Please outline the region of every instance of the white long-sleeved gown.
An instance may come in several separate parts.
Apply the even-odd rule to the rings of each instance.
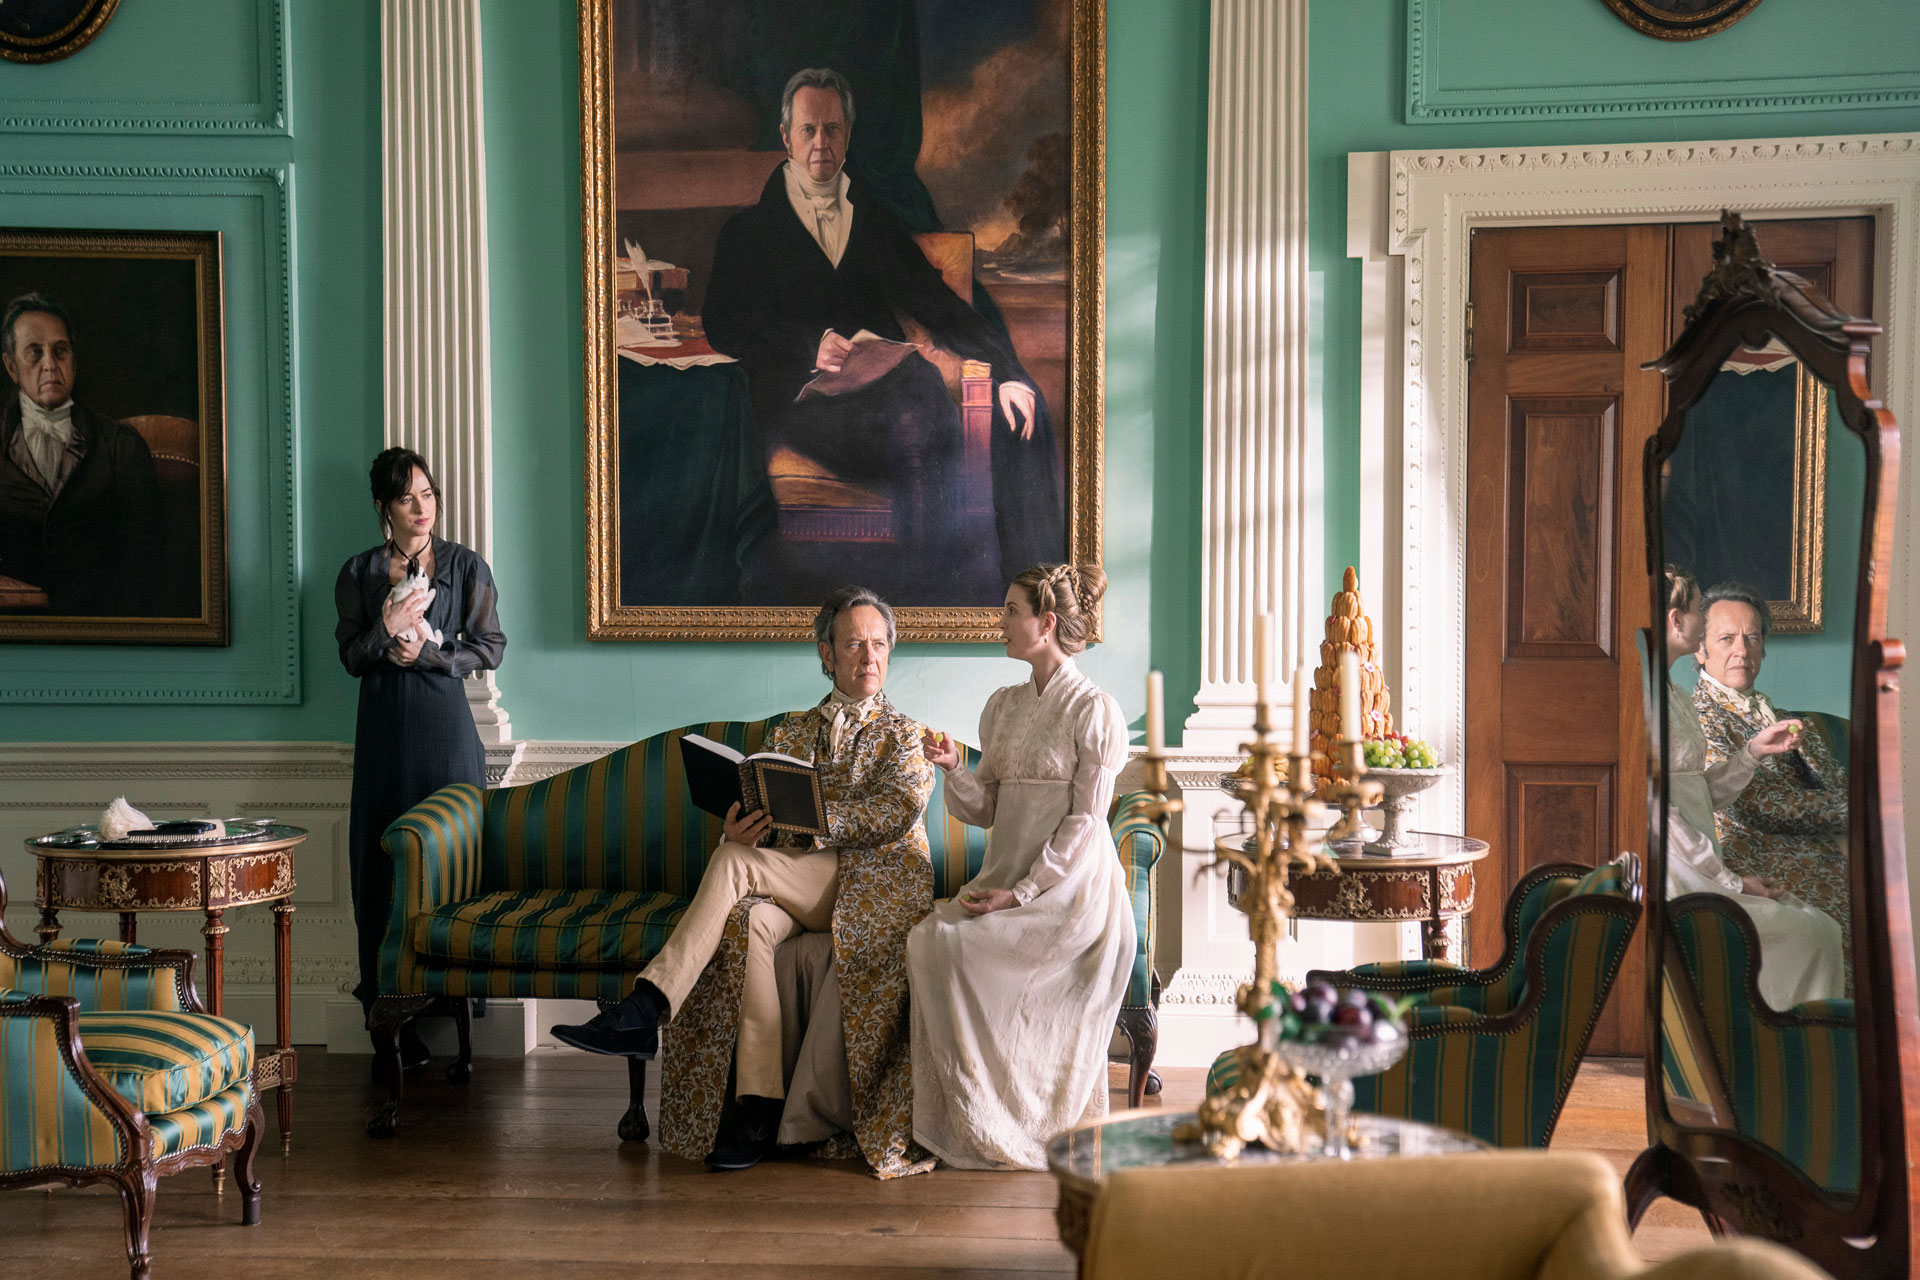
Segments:
[[[1838,998],[1846,992],[1840,925],[1831,917],[1790,894],[1777,900],[1741,892],[1741,880],[1718,856],[1714,810],[1730,805],[1752,778],[1756,762],[1744,750],[1709,767],[1705,738],[1689,694],[1669,683],[1668,696],[1669,744],[1667,846],[1667,893],[1670,898],[1697,892],[1721,893],[1740,905],[1754,924],[1761,950],[1758,988],[1769,1007],[1783,1012],[1804,1001]]]
[[[1068,662],[1036,694],[1031,680],[991,695],[979,725],[983,756],[977,771],[951,770],[946,777],[946,806],[966,823],[992,828],[982,870],[967,889],[1010,889],[1021,904],[976,918],[955,900],[940,902],[909,934],[915,1140],[954,1167],[1045,1169],[1045,1143],[1055,1134],[1107,1111],[1107,1050],[1136,953],[1135,919],[1106,816],[1127,743],[1119,706]]]

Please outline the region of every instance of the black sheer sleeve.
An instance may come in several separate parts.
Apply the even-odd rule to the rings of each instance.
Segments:
[[[479,670],[498,669],[507,643],[498,618],[498,592],[488,566],[478,554],[465,550],[462,555],[461,575],[463,580],[464,611],[457,635],[447,637],[442,646],[423,645],[414,665],[423,670],[442,671],[457,677],[465,677]]]
[[[368,616],[360,582],[353,571],[357,557],[344,564],[337,579],[335,592],[338,617],[336,636],[343,665],[349,674],[357,678],[365,675],[386,660],[386,653],[395,643],[378,613]]]

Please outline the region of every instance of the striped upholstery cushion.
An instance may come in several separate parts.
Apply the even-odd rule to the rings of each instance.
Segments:
[[[123,1098],[146,1113],[163,1113],[193,1106],[249,1079],[253,1064],[254,1042],[249,1026],[204,1014],[135,1012],[82,1013],[79,1018],[80,1036],[88,1059]]]
[[[692,731],[747,753],[758,750],[778,717],[750,722],[714,722],[683,727],[654,735],[590,763],[534,783],[487,792],[482,831],[480,892],[507,889],[578,889],[655,891],[690,897],[721,834],[721,820],[697,808],[688,797],[679,747],[679,738]]]
[[[664,894],[578,890],[495,892],[435,909],[414,918],[411,943],[417,954],[481,968],[498,966],[558,969],[637,969],[657,953],[685,911],[688,900]]]
[[[1577,904],[1627,900],[1634,886],[1625,867],[1609,864],[1580,876],[1549,876],[1531,885],[1508,907],[1522,927],[1514,954],[1506,957],[1513,974],[1488,987],[1464,983],[1422,991],[1409,1016],[1410,1047],[1406,1056],[1388,1072],[1355,1080],[1355,1109],[1437,1123],[1499,1146],[1545,1146],[1637,921],[1609,910],[1584,910]],[[1547,978],[1529,1017],[1519,1025],[1495,1031],[1482,1030],[1491,1017],[1509,1014],[1535,997],[1525,989],[1525,959],[1537,953]],[[1225,1054],[1210,1071],[1209,1087],[1238,1070]],[[1324,975],[1344,985],[1370,985],[1363,973]],[[1546,913],[1563,902],[1568,908],[1550,922]]]
[[[945,803],[945,771],[936,769],[934,786],[925,815],[925,821],[934,873],[933,896],[936,900],[954,897],[981,870],[986,852],[987,831],[968,825],[949,813]],[[957,742],[964,767],[975,768],[981,757],[979,749]]]
[[[1722,1082],[1739,1131],[1782,1154],[1818,1185],[1835,1192],[1854,1192],[1859,1186],[1862,1117],[1858,1108],[1859,1069],[1854,1003],[1850,1000],[1806,1002],[1781,1015],[1754,1006],[1747,994],[1756,962],[1746,934],[1729,917],[1739,907],[1716,895],[1693,895],[1674,902],[1668,924],[1699,1002],[1708,1046],[1692,1046],[1674,1034],[1678,1017],[1662,1016],[1672,1044],[1663,1054],[1668,1080],[1690,1085],[1687,1062],[1704,1048]],[[1677,999],[1675,986],[1667,983],[1668,999]],[[1700,1063],[1693,1075],[1710,1066]]]
[[[251,1099],[251,1083],[244,1081],[192,1106],[160,1115],[149,1114],[152,1157],[160,1159],[194,1147],[212,1145],[228,1134],[244,1130]]]
[[[418,969],[418,994],[439,995],[618,1000],[629,993],[639,973],[639,965],[629,970],[553,970],[490,967],[474,968],[443,962],[433,962]]]
[[[183,1009],[178,971],[170,966],[142,967],[135,962],[150,952],[148,948],[100,940],[77,940],[34,949],[22,957],[0,953],[0,986],[36,994],[77,998],[83,1011],[101,1009],[129,1009],[172,1011]],[[115,961],[107,966],[88,962],[95,958]]]
[[[126,1159],[119,1134],[105,1115],[85,1094],[59,1055],[57,1022],[50,1016],[13,1011],[34,993],[0,990],[0,1174],[59,1167],[81,1169],[121,1164]]]

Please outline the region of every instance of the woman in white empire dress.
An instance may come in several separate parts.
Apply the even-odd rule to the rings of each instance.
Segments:
[[[994,692],[981,715],[981,764],[968,772],[950,739],[927,732],[922,749],[946,774],[946,807],[966,823],[991,828],[982,871],[954,899],[938,903],[908,936],[915,1140],[953,1168],[1043,1170],[1048,1139],[1107,1110],[1107,1051],[1136,952],[1133,908],[1107,820],[1116,778],[1126,758],[1127,731],[1116,702],[1078,671],[1070,656],[1083,648],[1105,579],[1098,569],[1046,564],[1019,574],[1008,590],[1001,624],[1009,655],[1031,663],[1033,679]]]
[[[1803,1002],[1844,996],[1845,976],[1840,925],[1831,917],[1762,877],[1737,875],[1720,860],[1713,811],[1731,804],[1752,778],[1759,758],[1791,750],[1798,732],[1797,721],[1779,721],[1751,737],[1745,750],[1719,763],[1708,766],[1706,741],[1689,694],[1668,680],[1668,746],[1667,891],[1669,898],[1700,892],[1724,894],[1740,904],[1752,922],[1760,943],[1759,993],[1772,1009],[1783,1012]],[[1705,626],[1698,587],[1690,573],[1668,566],[1667,648],[1670,662],[1699,648]]]

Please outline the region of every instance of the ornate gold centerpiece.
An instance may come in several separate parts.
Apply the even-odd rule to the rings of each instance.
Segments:
[[[1322,832],[1328,805],[1313,797],[1307,711],[1307,669],[1297,672],[1293,689],[1294,731],[1291,751],[1284,752],[1274,736],[1268,686],[1268,618],[1261,616],[1255,628],[1256,690],[1253,742],[1242,745],[1250,760],[1250,773],[1232,787],[1252,818],[1252,836],[1231,835],[1215,839],[1216,860],[1209,870],[1240,869],[1248,880],[1237,904],[1247,915],[1256,957],[1252,979],[1238,990],[1236,1004],[1260,1028],[1257,1040],[1236,1050],[1239,1079],[1201,1104],[1196,1120],[1173,1130],[1176,1141],[1201,1142],[1214,1157],[1231,1159],[1248,1143],[1259,1143],[1276,1152],[1299,1153],[1325,1120],[1317,1089],[1277,1052],[1277,949],[1294,900],[1287,883],[1294,872],[1338,872],[1337,864],[1322,849],[1341,830],[1361,829],[1360,811],[1380,801],[1380,784],[1366,779],[1359,732],[1358,681],[1346,681],[1341,702],[1342,734],[1331,753],[1341,775],[1321,782],[1321,797],[1343,813],[1333,830]],[[1166,777],[1157,737],[1149,732],[1148,786]]]

